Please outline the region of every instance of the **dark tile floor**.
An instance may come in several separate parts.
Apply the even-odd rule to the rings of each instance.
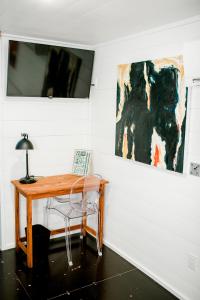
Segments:
[[[65,299],[80,300],[123,300],[127,299],[144,300],[171,300],[178,299],[163,288],[136,268],[107,247],[104,247],[102,257],[97,256],[94,241],[88,237],[82,246],[79,239],[76,235],[73,240],[73,259],[74,265],[72,269],[68,268],[66,259],[65,244],[63,238],[52,240],[50,247],[48,261],[40,263],[31,270],[26,268],[26,262],[24,254],[20,253],[16,255],[14,249],[0,252],[0,300],[25,299],[56,299],[61,300]]]

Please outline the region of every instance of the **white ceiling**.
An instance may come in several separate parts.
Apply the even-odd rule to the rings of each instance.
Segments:
[[[149,29],[195,16],[200,14],[200,0],[0,0],[0,30],[7,33],[37,37],[70,42],[88,44],[93,45],[144,31]]]

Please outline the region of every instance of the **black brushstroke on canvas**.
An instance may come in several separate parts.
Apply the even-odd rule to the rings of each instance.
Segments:
[[[134,63],[131,65],[130,76],[130,81],[131,89],[129,90],[128,86],[124,86],[125,93],[124,91],[125,100],[120,120],[116,123],[116,135],[115,154],[118,156],[122,156],[123,140],[124,130],[127,126],[127,135],[128,149],[127,158],[132,159],[133,143],[134,145],[134,156],[136,161],[142,162],[148,164],[152,164],[151,155],[151,146],[153,130],[154,128],[161,139],[161,140],[165,142],[165,147],[166,153],[164,158],[167,169],[182,173],[183,170],[185,124],[186,120],[185,117],[180,130],[179,129],[176,120],[175,110],[179,100],[178,89],[178,69],[173,66],[162,68],[158,73],[156,70],[152,61],[147,61],[145,62]],[[181,134],[181,145],[178,152],[177,163],[175,168],[173,164],[179,139],[179,134]],[[148,110],[147,104],[146,81],[148,81],[150,89],[150,106]],[[120,88],[118,84],[117,99],[117,106],[119,101]],[[145,63],[146,65],[146,76],[145,78],[144,71]]]

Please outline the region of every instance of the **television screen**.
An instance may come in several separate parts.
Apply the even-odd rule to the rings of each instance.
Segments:
[[[24,42],[9,40],[9,47],[8,75],[7,82],[7,96],[45,97],[72,98],[89,98],[94,56],[94,52],[95,51],[71,48]]]

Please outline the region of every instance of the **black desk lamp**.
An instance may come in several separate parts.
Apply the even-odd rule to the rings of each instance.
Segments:
[[[30,178],[29,174],[28,159],[28,150],[34,150],[33,145],[28,138],[28,134],[24,133],[22,133],[21,136],[23,136],[23,140],[22,138],[17,144],[15,148],[17,150],[26,150],[26,177],[19,179],[20,183],[26,184],[30,184],[36,182],[36,180],[35,178],[31,176]]]

